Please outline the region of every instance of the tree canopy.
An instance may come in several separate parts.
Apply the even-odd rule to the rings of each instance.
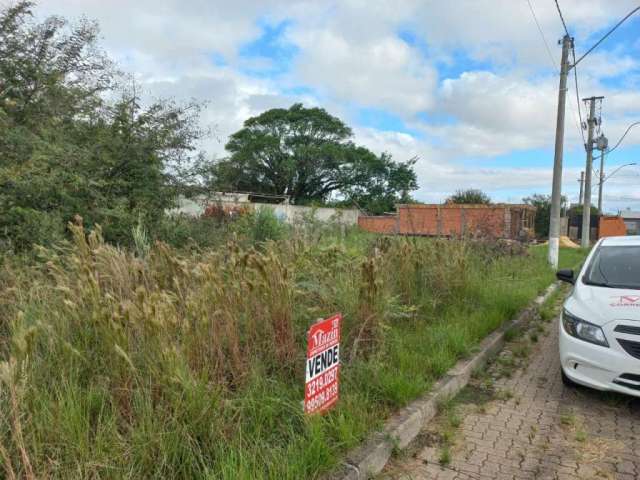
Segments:
[[[538,238],[547,238],[549,234],[550,215],[551,205],[551,195],[534,194],[523,199],[523,203],[536,207],[536,214],[534,227],[535,233]],[[567,204],[567,200],[565,196],[561,196],[561,209],[565,211]]]
[[[193,149],[192,144],[202,134],[196,123],[197,107],[193,105],[180,106],[168,101],[158,101],[143,108],[134,87],[123,87],[122,77],[97,45],[98,27],[95,23],[83,20],[73,26],[61,17],[51,17],[38,24],[32,17],[31,2],[21,1],[0,11],[0,243],[15,249],[27,248],[34,243],[46,243],[60,237],[68,221],[79,214],[87,225],[101,223],[107,239],[123,242],[131,233],[131,227],[141,216],[150,221],[159,217],[172,202],[176,181],[175,174]]]
[[[278,108],[269,110],[245,121],[243,128],[231,136],[226,146],[230,156],[216,163],[210,177],[210,186],[215,189],[247,191],[283,195],[289,195],[294,203],[326,202],[331,199],[357,203],[360,207],[376,213],[391,210],[396,202],[409,198],[409,193],[417,188],[416,176],[413,168],[416,159],[396,163],[387,152],[378,156],[366,148],[352,143],[353,132],[344,122],[320,108],[306,108],[301,104],[294,104],[288,109]]]
[[[448,203],[463,204],[492,204],[490,197],[482,191],[478,189],[467,189],[465,190],[458,190],[446,200]]]

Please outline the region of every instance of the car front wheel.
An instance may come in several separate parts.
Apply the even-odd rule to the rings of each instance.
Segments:
[[[561,373],[561,377],[563,385],[567,387],[572,387],[576,385],[574,381],[569,378],[565,373],[562,367],[560,367]]]

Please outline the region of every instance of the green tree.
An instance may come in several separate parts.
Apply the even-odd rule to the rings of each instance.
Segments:
[[[143,108],[134,90],[123,90],[118,83],[119,75],[97,45],[98,28],[94,22],[83,21],[73,26],[60,17],[51,17],[38,24],[32,17],[30,2],[23,1],[0,11],[0,242],[14,249],[27,249],[34,243],[47,243],[62,237],[67,222],[77,215],[81,215],[87,225],[101,223],[108,239],[120,242],[129,241],[132,227],[141,217],[151,223],[162,215],[173,199],[181,166],[193,151],[192,143],[203,133],[196,127],[197,109],[194,105],[180,106],[162,100]],[[103,98],[119,96],[119,100],[108,102]]]
[[[547,238],[549,234],[550,213],[551,207],[551,195],[534,194],[523,199],[523,203],[536,207],[536,214],[534,227],[535,233],[538,238]],[[567,205],[567,199],[563,195],[561,198],[561,210],[564,211]]]
[[[367,149],[352,142],[353,133],[347,125],[321,108],[306,108],[301,104],[295,104],[288,109],[272,109],[245,121],[243,128],[231,136],[226,148],[231,156],[214,164],[208,171],[209,187],[215,189],[249,191],[282,195],[289,195],[294,203],[326,202],[332,198],[337,198],[347,202],[356,202],[363,208],[373,212],[385,211],[393,208],[393,204],[418,187],[413,167],[415,160],[396,162],[387,154],[377,155]]]
[[[490,197],[479,189],[467,189],[465,190],[458,190],[446,200],[448,203],[463,204],[492,204]]]

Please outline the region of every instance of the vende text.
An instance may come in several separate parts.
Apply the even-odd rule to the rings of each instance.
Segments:
[[[324,351],[307,360],[306,377],[307,383],[326,370],[339,363],[339,345],[335,345],[335,346]]]

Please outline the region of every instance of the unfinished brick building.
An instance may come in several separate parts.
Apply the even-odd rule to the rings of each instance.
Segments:
[[[533,236],[533,232],[535,216],[535,207],[518,204],[493,204],[489,205],[473,204],[403,204],[397,206],[397,214],[381,216],[360,216],[357,223],[362,229],[376,233],[433,236],[450,236],[481,235],[496,238],[519,239]]]

